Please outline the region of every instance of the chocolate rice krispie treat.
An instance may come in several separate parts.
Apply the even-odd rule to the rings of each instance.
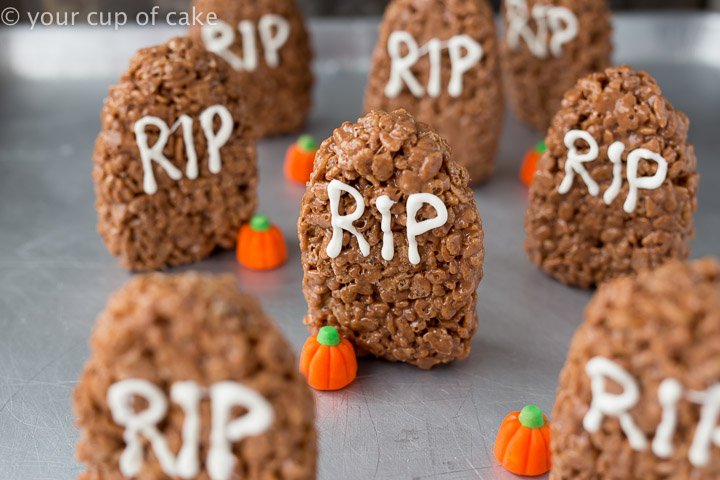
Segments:
[[[252,297],[238,292],[232,276],[216,277],[194,273],[170,276],[156,273],[137,277],[110,298],[107,307],[99,316],[91,339],[92,352],[74,394],[74,407],[78,425],[82,432],[77,448],[77,457],[88,469],[78,477],[82,480],[118,480],[129,478],[152,480],[187,478],[206,480],[225,478],[261,479],[276,478],[303,480],[315,479],[317,452],[313,395],[300,373],[290,346]]]
[[[720,402],[720,263],[709,258],[686,264],[674,261],[649,272],[608,282],[600,288],[587,308],[584,322],[573,338],[567,360],[561,374],[551,425],[553,465],[550,480],[623,480],[632,479],[655,480],[708,480],[720,478],[720,443],[718,439]]]
[[[502,10],[504,29],[501,44],[502,61],[506,85],[515,115],[521,120],[542,131],[547,129],[560,106],[564,93],[573,86],[578,79],[603,70],[611,65],[612,39],[611,15],[605,0],[504,0]]]
[[[587,288],[616,277],[655,267],[671,259],[687,259],[690,252],[690,241],[694,234],[693,215],[696,211],[699,176],[695,171],[696,160],[693,146],[687,143],[688,119],[682,112],[674,110],[653,78],[645,72],[622,65],[581,79],[566,94],[546,138],[547,149],[538,162],[538,168],[530,189],[530,204],[525,215],[526,249],[531,261],[547,273],[564,283]]]
[[[311,106],[311,94],[313,79],[311,68],[312,54],[308,32],[303,17],[294,0],[193,0],[191,7],[206,14],[215,13],[217,21],[203,20],[204,25],[194,24],[190,30],[190,37],[227,61],[235,71],[234,79],[245,93],[249,112],[254,121],[255,132],[259,137],[296,132],[304,125]]]
[[[468,181],[467,170],[453,161],[447,143],[426,124],[417,121],[403,109],[390,113],[374,111],[354,123],[346,122],[323,142],[315,158],[314,170],[302,202],[298,227],[304,274],[303,290],[309,309],[305,322],[313,332],[326,325],[334,326],[360,350],[388,360],[408,362],[425,369],[469,355],[471,339],[477,328],[476,289],[482,277],[484,253],[482,225]]]
[[[419,120],[432,125],[451,147],[454,160],[468,169],[471,183],[482,182],[490,176],[494,168],[494,159],[503,123],[504,107],[496,32],[492,11],[486,0],[393,0],[386,10],[373,56],[373,63],[366,90],[365,111],[380,110],[390,111],[400,108],[406,109]]]
[[[252,120],[247,112],[242,94],[243,87],[232,79],[232,71],[225,61],[186,38],[175,38],[163,45],[139,50],[116,86],[111,87],[102,112],[102,129],[95,144],[93,176],[99,221],[98,230],[110,252],[119,256],[122,265],[131,270],[148,271],[204,259],[217,247],[228,248],[234,247],[239,227],[250,219],[257,203],[256,194],[257,176],[255,142],[252,132]]]

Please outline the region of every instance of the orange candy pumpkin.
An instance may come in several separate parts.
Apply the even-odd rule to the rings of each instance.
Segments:
[[[520,412],[512,412],[504,420],[499,430],[495,441],[494,454],[497,460],[508,470],[516,475],[535,476],[544,474],[551,469],[550,436],[549,427],[550,423],[539,407],[532,405],[524,407]]]
[[[306,378],[310,386],[319,390],[338,390],[348,385],[356,378],[357,370],[357,362],[353,346],[347,339],[341,338],[336,328],[331,326],[323,326],[317,334],[310,336],[303,346],[300,361],[300,371]]]
[[[273,269],[283,264],[287,258],[287,248],[281,231],[275,226],[271,224],[265,215],[255,215],[248,224],[242,226],[239,233],[236,252],[238,261],[241,265],[258,270]]]
[[[545,152],[546,148],[545,142],[540,140],[532,150],[528,151],[523,160],[520,172],[520,179],[525,185],[529,186],[532,182],[537,168],[537,164],[542,154]]]
[[[291,145],[287,151],[285,161],[285,171],[286,177],[290,180],[304,184],[309,181],[313,168],[315,155],[318,149],[317,144],[311,135],[302,135],[295,144]]]

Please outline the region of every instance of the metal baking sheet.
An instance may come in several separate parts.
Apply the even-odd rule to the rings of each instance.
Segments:
[[[96,219],[91,176],[91,151],[100,125],[99,114],[108,86],[116,81],[135,48],[159,43],[184,31],[167,28],[110,30],[75,27],[29,31],[26,26],[0,30],[0,341],[0,480],[73,479],[82,468],[74,459],[75,431],[70,396],[89,351],[88,335],[109,293],[121,287],[130,277],[107,252],[95,230]],[[491,451],[497,427],[507,413],[533,402],[549,413],[569,342],[592,292],[569,288],[549,279],[528,262],[522,250],[526,190],[516,179],[522,153],[542,136],[507,116],[493,180],[474,191],[484,224],[486,252],[485,276],[478,290],[479,327],[469,359],[429,371],[370,359],[360,360],[358,381],[340,392],[316,394],[320,442],[319,477],[323,479],[515,478],[496,463]],[[616,62],[627,62],[656,76],[669,100],[691,118],[690,139],[695,145],[702,178],[692,257],[720,253],[720,174],[718,126],[720,119],[720,15],[642,13],[615,17]],[[302,319],[306,305],[301,293],[302,274],[295,224],[304,187],[287,184],[280,172],[285,150],[293,135],[259,142],[260,209],[281,226],[291,250],[287,266],[262,274],[237,267],[232,251],[219,252],[205,261],[177,269],[235,273],[242,288],[257,295],[298,352],[307,335]],[[325,139],[339,123],[360,117],[364,86],[379,19],[312,21],[318,61],[314,112],[306,130]]]

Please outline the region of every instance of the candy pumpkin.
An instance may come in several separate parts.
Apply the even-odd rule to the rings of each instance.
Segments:
[[[535,172],[537,169],[537,164],[541,156],[546,151],[546,146],[544,141],[541,141],[536,144],[534,148],[528,151],[523,159],[520,171],[520,179],[525,185],[529,186],[532,182]]]
[[[309,181],[313,168],[314,160],[318,147],[313,137],[309,135],[301,135],[297,142],[290,146],[286,153],[285,164],[285,171],[286,177],[290,180],[304,184]]]
[[[303,346],[300,361],[300,371],[307,379],[309,386],[319,390],[338,390],[348,385],[356,378],[357,368],[357,362],[353,346],[348,340],[341,337],[335,327],[325,326],[319,330],[318,334],[310,336]]]
[[[238,262],[244,266],[258,270],[273,269],[283,264],[287,258],[287,248],[281,231],[276,226],[272,225],[267,217],[263,215],[256,215],[251,219],[250,223],[243,226],[239,232],[236,252]]]
[[[550,449],[550,432],[549,427],[550,423],[538,406],[528,405],[519,412],[512,412],[504,420],[499,430],[495,441],[494,452],[496,459],[509,471],[517,475],[534,476],[541,475],[549,471],[551,466]]]

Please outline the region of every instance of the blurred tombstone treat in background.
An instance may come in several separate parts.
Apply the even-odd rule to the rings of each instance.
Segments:
[[[98,230],[110,252],[119,256],[122,266],[137,271],[149,271],[199,260],[208,256],[216,247],[229,248],[234,247],[240,226],[250,219],[257,203],[256,194],[257,176],[255,143],[251,121],[242,96],[243,87],[233,80],[233,73],[227,63],[188,38],[175,38],[163,45],[138,51],[117,85],[111,87],[102,112],[102,129],[95,144],[93,176],[99,221]]]
[[[12,3],[19,11],[23,20],[27,20],[27,13],[36,13],[38,9],[46,11],[55,11],[80,12],[80,18],[86,17],[87,13],[94,11],[110,12],[121,11],[127,14],[129,20],[134,18],[139,12],[149,12],[155,6],[159,7],[159,15],[163,18],[170,12],[184,12],[188,5],[188,0],[125,0],[121,2],[114,0],[17,0]],[[381,15],[390,0],[297,0],[297,5],[306,16],[374,16]],[[664,9],[711,8],[716,10],[720,9],[720,1],[712,0],[609,0],[610,9]],[[499,10],[501,0],[490,0],[490,4],[495,11]]]
[[[312,52],[304,19],[293,0],[194,0],[192,7],[205,13],[214,12],[218,19],[214,24],[196,25],[191,28],[190,36],[227,61],[236,72],[236,78],[245,94],[250,115],[254,118],[255,133],[260,137],[295,132],[301,129],[305,122],[311,107],[311,93],[313,78],[311,70]]]
[[[547,149],[538,161],[538,168],[530,188],[530,202],[525,215],[525,248],[531,261],[545,272],[564,283],[587,288],[617,277],[656,267],[671,259],[687,259],[690,253],[690,241],[694,235],[693,216],[696,210],[699,177],[693,145],[687,143],[689,122],[686,116],[672,107],[653,78],[644,72],[622,65],[581,79],[566,94],[545,139]]]
[[[78,425],[82,431],[77,448],[77,457],[88,469],[78,477],[85,480],[137,478],[145,480],[186,479],[279,478],[298,480],[316,479],[317,441],[313,395],[300,373],[291,347],[253,297],[238,292],[234,276],[215,277],[191,272],[179,275],[154,274],[135,277],[121,290],[110,297],[106,308],[99,316],[91,339],[92,351],[74,394],[74,406]]]
[[[361,351],[392,361],[402,361],[426,368],[464,358],[469,354],[472,337],[478,326],[476,289],[482,277],[484,253],[482,225],[468,181],[467,171],[453,160],[447,143],[428,125],[417,121],[403,109],[390,113],[373,111],[354,123],[346,122],[322,143],[316,157],[315,167],[302,202],[298,227],[304,274],[303,290],[309,309],[305,322],[313,333],[325,325],[333,326]]]
[[[633,277],[626,277],[609,282],[600,288],[587,308],[584,321],[571,342],[567,360],[561,374],[552,419],[552,463],[551,480],[573,480],[580,479],[613,480],[639,479],[648,480],[714,480],[720,478],[720,330],[720,265],[712,257],[687,264],[675,261]]]
[[[471,183],[483,182],[491,175],[503,122],[504,106],[500,76],[500,69],[495,26],[491,9],[485,0],[393,0],[386,10],[375,49],[365,97],[365,111],[380,110],[390,111],[400,108],[406,109],[419,120],[430,124],[449,143],[455,161],[467,168]]]
[[[612,52],[610,14],[605,0],[504,0],[502,10],[504,29],[501,43],[502,61],[506,86],[516,117],[541,131],[546,130],[558,109],[563,95],[581,77],[603,70],[609,66]]]
[[[299,0],[299,4],[308,15],[379,15],[390,1],[387,0],[364,0],[360,2],[356,0]],[[668,9],[691,8],[701,8],[712,6],[716,9],[720,8],[717,0],[609,0],[610,8],[615,9]],[[491,7],[496,11],[500,9],[501,0],[490,0]],[[184,0],[166,0],[164,1],[180,3]],[[148,0],[135,0],[139,2]]]

